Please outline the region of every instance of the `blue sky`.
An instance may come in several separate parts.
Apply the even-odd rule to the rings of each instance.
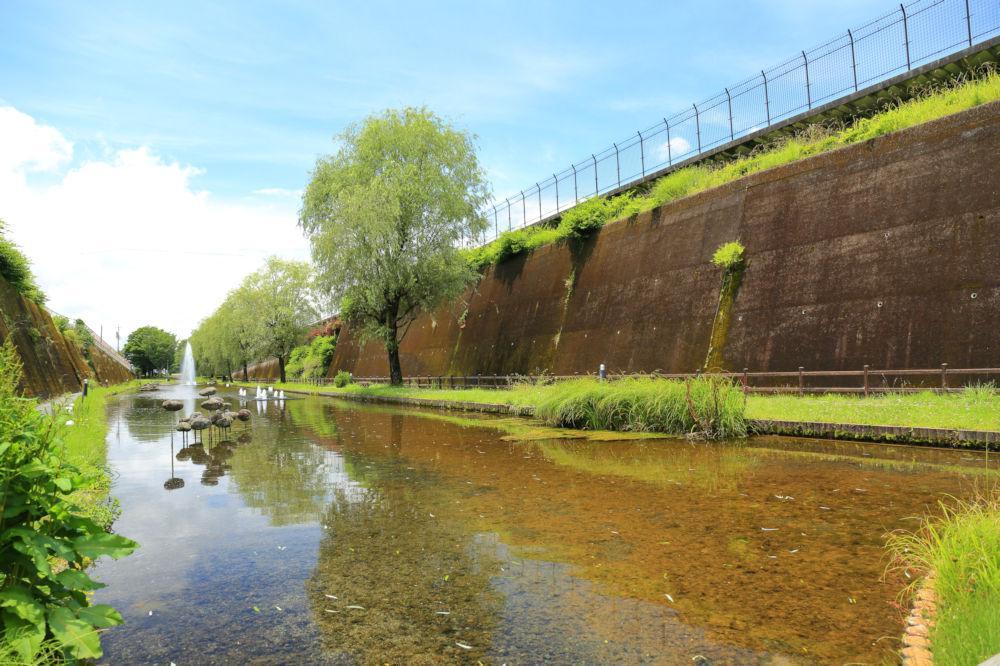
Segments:
[[[214,309],[217,301],[270,253],[306,259],[309,250],[296,225],[299,194],[318,155],[334,151],[333,137],[350,123],[389,107],[424,105],[474,134],[495,194],[501,198],[744,78],[897,6],[893,2],[777,0],[670,2],[433,2],[429,3],[239,2],[65,2],[0,0],[0,218],[28,253],[53,308],[110,330],[157,323],[183,336]],[[114,285],[118,298],[96,298],[91,282]],[[174,309],[178,294],[212,293]],[[166,266],[176,269],[166,278],[150,271]]]
[[[193,183],[221,197],[243,197],[264,189],[300,190],[317,155],[332,150],[331,137],[349,123],[388,106],[425,105],[478,135],[482,159],[501,197],[727,85],[894,6],[889,2],[721,1],[630,3],[627,7],[608,2],[524,3],[256,3],[176,2],[164,3],[5,2],[0,9],[0,101],[59,129],[77,145],[78,160],[113,147],[148,146],[160,156],[204,170]]]

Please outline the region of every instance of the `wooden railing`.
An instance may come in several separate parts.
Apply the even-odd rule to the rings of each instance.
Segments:
[[[959,391],[966,387],[1000,379],[1000,368],[951,368],[946,362],[936,368],[918,369],[873,369],[867,365],[858,370],[809,370],[801,366],[796,371],[752,372],[745,368],[742,372],[609,374],[608,381],[641,377],[669,379],[686,379],[704,376],[727,378],[740,383],[747,392],[766,393],[848,393],[868,395],[873,393],[931,391],[940,392]],[[455,389],[501,389],[524,383],[538,385],[597,375],[462,375],[412,376],[404,378],[404,386],[416,388]],[[354,383],[365,385],[389,383],[389,377],[384,376],[354,377]],[[317,386],[332,385],[334,378],[321,378],[307,381]]]

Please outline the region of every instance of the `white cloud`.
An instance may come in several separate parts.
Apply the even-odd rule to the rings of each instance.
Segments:
[[[681,156],[689,157],[688,153],[692,150],[692,146],[687,140],[682,137],[672,137],[669,142],[665,141],[656,147],[656,157],[662,162],[667,162],[671,157],[675,160]]]
[[[303,259],[308,256],[307,244],[298,228],[295,201],[281,200],[270,203],[219,200],[193,184],[201,169],[163,160],[147,147],[114,151],[106,157],[68,166],[72,157],[72,144],[55,128],[42,126],[23,113],[9,108],[0,109],[0,146],[17,146],[0,160],[0,219],[7,221],[9,236],[25,250],[53,309],[71,317],[80,317],[114,343],[113,329],[120,324],[123,340],[129,331],[144,324],[158,325],[183,337],[222,300],[226,293],[270,254]],[[48,171],[45,185],[34,184],[30,172]]]
[[[286,198],[299,198],[302,194],[302,190],[296,190],[274,187],[276,188],[262,188],[253,191],[253,194],[267,197]]]
[[[0,173],[15,171],[48,171],[56,168],[69,161],[72,155],[73,145],[55,128],[40,125],[30,116],[19,111],[12,107],[0,107],[0,125],[2,129],[0,147]]]

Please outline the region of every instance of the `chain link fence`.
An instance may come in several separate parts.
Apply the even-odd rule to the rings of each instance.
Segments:
[[[917,0],[835,37],[820,46],[800,52],[779,65],[761,71],[709,98],[660,121],[523,190],[483,210],[490,227],[477,239],[468,239],[468,245],[485,244],[505,232],[548,219],[587,199],[638,183],[646,177],[824,105],[1000,35],[1000,0]]]

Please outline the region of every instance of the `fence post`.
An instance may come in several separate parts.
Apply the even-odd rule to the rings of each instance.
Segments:
[[[495,237],[499,237],[498,224],[498,217],[496,207],[494,204],[493,208],[494,212],[494,223]]]
[[[768,83],[766,75],[763,69],[761,72],[764,84],[765,103],[767,122],[768,127],[771,123],[771,118],[769,106],[769,98]]]
[[[578,189],[577,178],[577,173],[576,168],[574,163],[571,167],[573,172],[574,188],[574,196],[575,204],[579,203]]]
[[[856,66],[855,45],[852,32],[849,28],[847,32],[850,42],[852,66],[854,89],[856,93],[858,90],[858,86]]]
[[[617,186],[621,188],[620,169],[619,150],[616,143],[612,142],[615,150],[616,160],[616,172]]]
[[[744,393],[748,393],[748,386],[749,380],[748,373],[748,369],[746,366],[743,370],[743,376],[742,378]]]
[[[592,156],[594,168],[595,192],[595,197],[599,192],[598,178],[597,163],[596,157],[593,153]]]
[[[511,213],[511,208],[509,198],[505,200],[507,204],[508,218],[508,230],[509,232],[512,228]]]
[[[907,16],[904,5],[901,2],[900,7],[903,17],[904,37],[907,65],[907,70],[911,69],[910,52],[908,34],[908,23]]]
[[[527,224],[526,211],[526,202],[523,190],[520,191],[522,202],[522,227]]]
[[[947,375],[948,369],[948,363],[941,363],[941,389],[947,389],[948,387]]]
[[[805,76],[807,96],[807,108],[811,110],[811,91],[810,87],[809,66],[808,60],[804,50],[803,49],[802,53],[805,69]]]
[[[644,141],[641,130],[637,132],[640,139],[640,147],[641,167],[642,177],[645,178],[645,171],[644,148]]]
[[[969,3],[969,0],[965,0],[966,16],[967,27],[968,37],[968,45],[972,47],[972,36],[971,15]]]
[[[731,95],[727,87],[725,90],[727,97],[728,112],[731,141],[734,140],[733,118],[732,109]]]
[[[667,137],[668,162],[668,166],[672,166],[672,157],[671,136],[669,123],[667,121],[664,117],[664,122],[666,127]]]
[[[555,185],[556,207],[556,213],[560,213],[559,198],[559,194],[558,179],[555,173],[553,177]]]
[[[539,221],[542,219],[542,206],[540,190],[540,184],[536,181],[536,187],[538,199]]]
[[[798,370],[799,392],[800,397],[804,395],[804,366],[799,366]]]
[[[699,155],[702,151],[701,145],[700,128],[700,123],[699,112],[696,104],[692,104],[695,111],[696,127],[696,131],[698,151]]]
[[[870,386],[869,371],[870,367],[867,363],[863,367],[863,377],[864,393],[865,397],[869,397]]]

